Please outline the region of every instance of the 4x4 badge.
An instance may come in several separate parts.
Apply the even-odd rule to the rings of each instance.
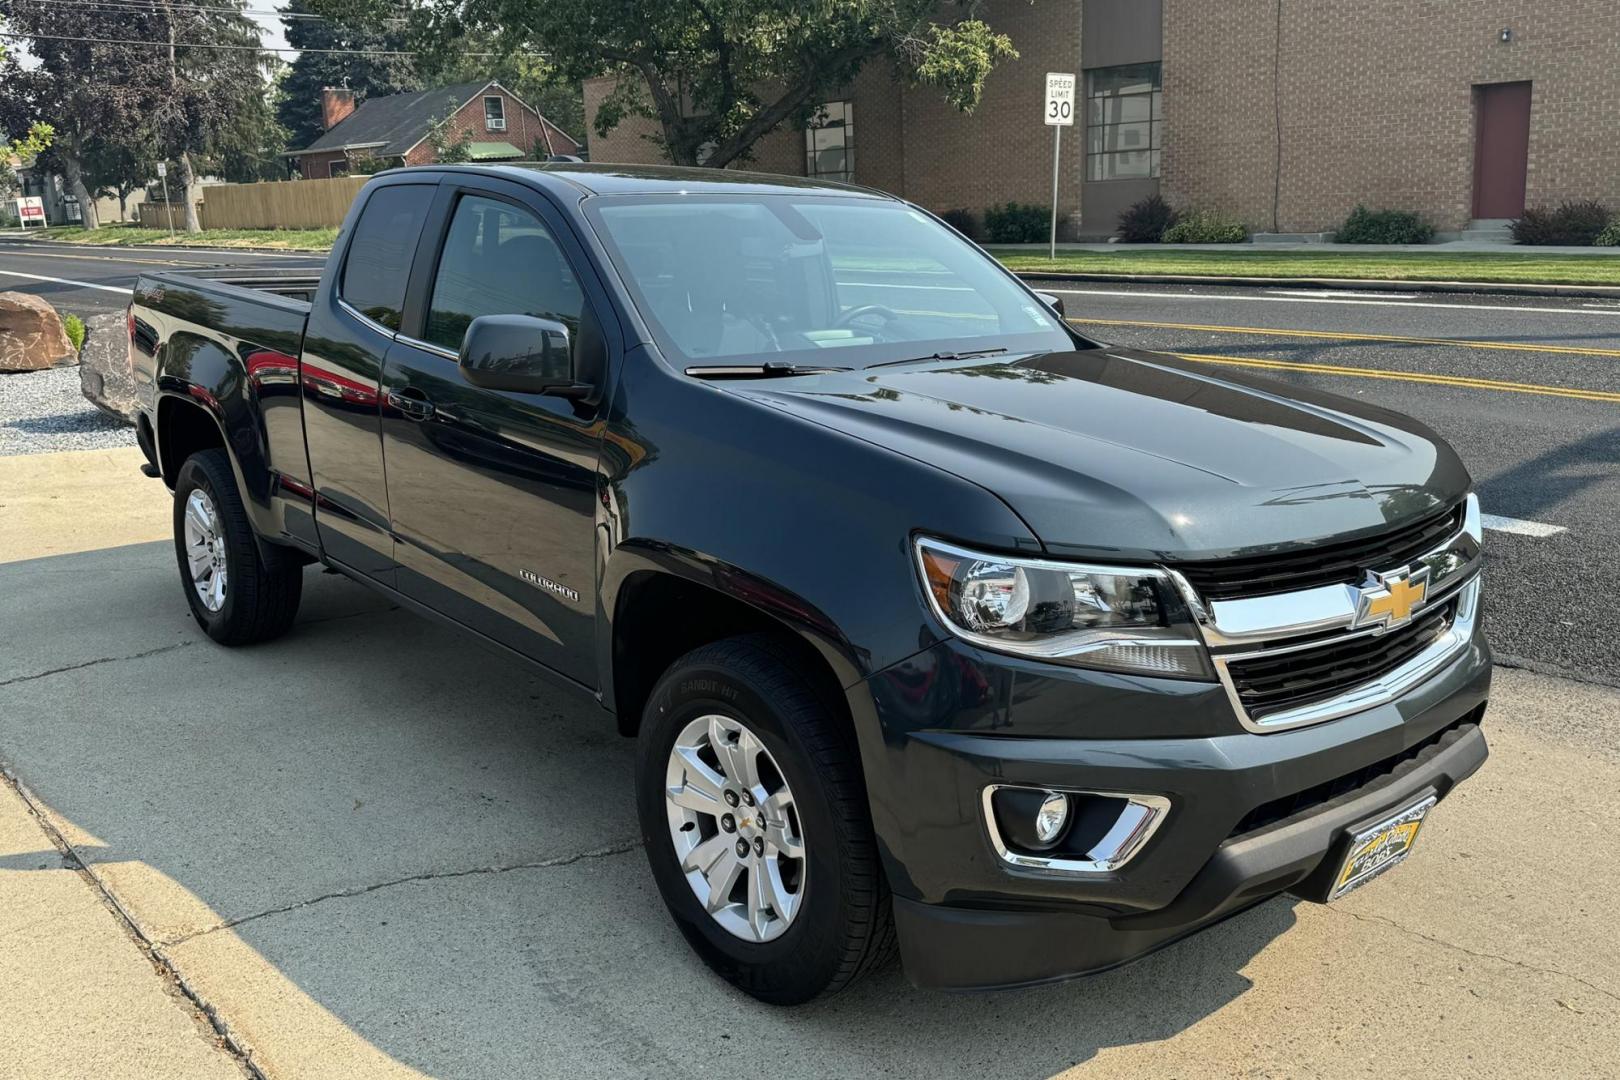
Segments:
[[[1425,603],[1430,569],[1423,567],[1411,572],[1403,570],[1385,574],[1369,572],[1369,580],[1360,590],[1355,621],[1356,628],[1375,627],[1387,629],[1403,625],[1411,620],[1414,612]]]

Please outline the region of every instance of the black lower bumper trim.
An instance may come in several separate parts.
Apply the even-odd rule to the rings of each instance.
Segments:
[[[1433,793],[1441,799],[1483,764],[1489,749],[1477,723],[1456,726],[1442,740],[1377,781],[1301,815],[1225,843],[1173,902],[1160,910],[1113,918],[1067,912],[990,910],[926,904],[896,897],[895,914],[906,972],[917,986],[956,989],[1007,988],[1094,973],[1129,961],[1291,888],[1312,896],[1319,871],[1341,850],[1349,829]]]

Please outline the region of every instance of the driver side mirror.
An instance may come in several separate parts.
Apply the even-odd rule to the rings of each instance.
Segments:
[[[486,389],[572,398],[586,398],[594,389],[589,383],[575,381],[569,328],[560,322],[523,315],[492,315],[475,318],[467,329],[458,358],[460,370],[469,383]]]
[[[1062,318],[1066,317],[1064,303],[1061,297],[1052,293],[1036,292],[1036,296],[1042,300]]]

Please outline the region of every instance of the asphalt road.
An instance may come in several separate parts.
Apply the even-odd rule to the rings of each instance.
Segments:
[[[136,277],[142,272],[226,266],[322,266],[325,257],[291,253],[262,254],[228,251],[189,251],[160,248],[95,248],[82,245],[51,243],[0,234],[0,291],[28,292],[46,299],[61,312],[84,316],[124,310]]]

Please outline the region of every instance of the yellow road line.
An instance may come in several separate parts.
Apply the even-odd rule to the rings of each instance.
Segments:
[[[1392,335],[1329,331],[1124,320],[1070,318],[1070,323],[1105,326],[1117,326],[1286,337],[1416,344],[1465,348],[1536,352],[1573,355],[1620,357],[1620,350],[1567,346],[1455,339],[1411,337]]]
[[[1347,366],[1201,354],[1173,353],[1181,358],[1198,362],[1282,371],[1302,371],[1307,373],[1404,381],[1543,396],[1550,396],[1620,404],[1620,392],[1613,392],[1510,382],[1506,381],[1413,372],[1400,372]]]

